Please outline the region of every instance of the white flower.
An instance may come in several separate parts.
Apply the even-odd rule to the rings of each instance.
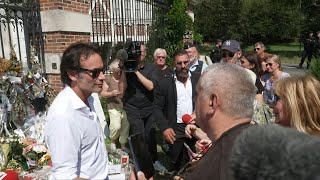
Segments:
[[[44,145],[36,145],[34,146],[33,146],[32,150],[36,152],[37,153],[47,152],[46,151],[46,149]]]
[[[5,140],[3,137],[1,137],[0,141],[2,144]]]

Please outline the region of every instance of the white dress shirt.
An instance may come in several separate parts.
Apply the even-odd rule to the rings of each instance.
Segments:
[[[176,89],[177,93],[177,123],[183,123],[182,118],[182,116],[185,114],[189,114],[190,116],[193,112],[193,109],[192,104],[193,106],[192,99],[192,85],[190,77],[190,73],[187,81],[186,86],[175,78]]]
[[[45,139],[50,152],[53,165],[52,168],[52,175],[51,179],[72,179],[79,177],[89,179],[108,179],[108,159],[104,139],[104,137],[101,126],[94,109],[92,95],[88,99],[90,108],[81,100],[69,86],[66,86],[57,96],[49,109],[47,117],[47,122],[45,128]]]

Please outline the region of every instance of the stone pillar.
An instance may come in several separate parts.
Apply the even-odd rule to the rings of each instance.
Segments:
[[[42,30],[44,37],[44,43],[46,67],[46,71],[48,79],[48,82],[52,85],[55,90],[60,91],[63,87],[60,77],[60,70],[59,70],[61,58],[63,52],[70,44],[79,41],[90,42],[90,34],[92,31],[92,26],[91,17],[89,14],[91,0],[40,0]]]

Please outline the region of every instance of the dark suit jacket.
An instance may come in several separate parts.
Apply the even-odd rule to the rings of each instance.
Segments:
[[[153,113],[154,118],[156,121],[158,126],[161,131],[162,132],[169,128],[173,128],[176,132],[177,131],[176,127],[177,121],[177,94],[174,76],[173,75],[169,76],[168,76],[160,81],[159,82],[154,90]],[[194,108],[196,94],[195,87],[200,77],[200,73],[192,73],[191,79],[192,87],[192,92],[193,110]],[[198,68],[201,70],[202,66],[201,68]]]

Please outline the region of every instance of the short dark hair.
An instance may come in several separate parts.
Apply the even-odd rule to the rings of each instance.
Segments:
[[[61,59],[60,71],[61,75],[61,81],[65,84],[66,84],[70,85],[72,81],[68,76],[68,72],[73,70],[77,70],[81,68],[80,61],[82,59],[86,59],[90,56],[96,53],[100,55],[100,51],[98,47],[95,45],[91,43],[83,42],[77,42],[72,44],[65,50]]]
[[[188,55],[187,51],[183,49],[179,49],[175,51],[173,57],[174,55],[174,59],[178,56]]]

